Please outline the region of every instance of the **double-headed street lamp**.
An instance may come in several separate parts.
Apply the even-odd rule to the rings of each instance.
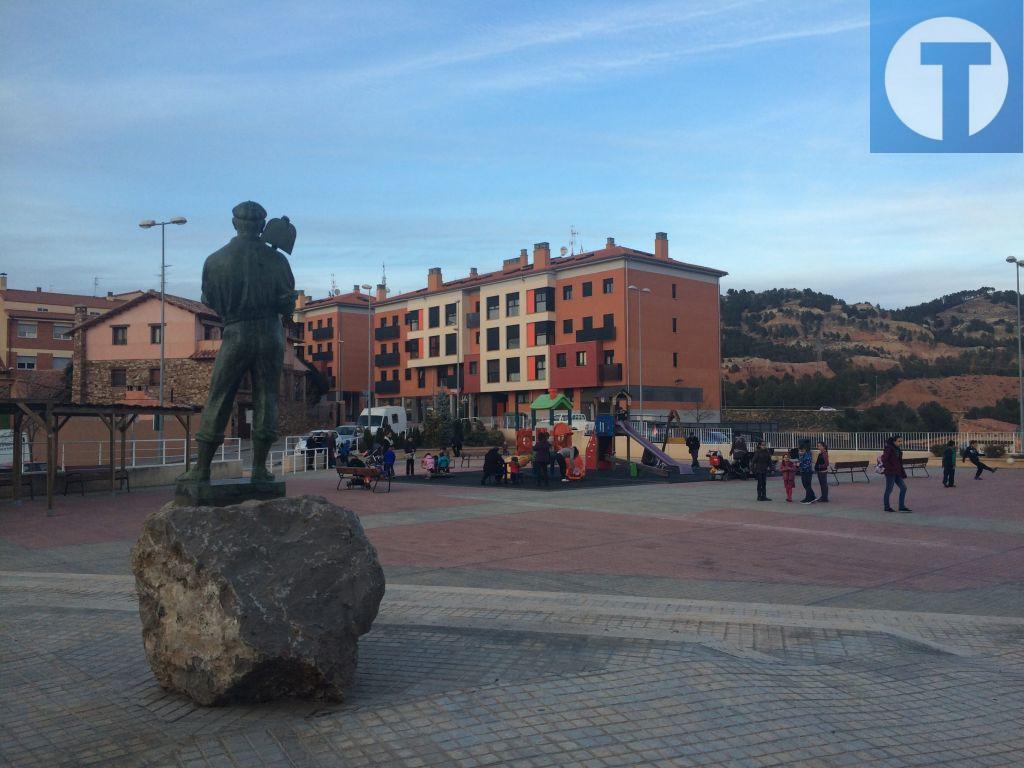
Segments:
[[[1015,265],[1016,283],[1017,321],[1016,327],[1018,347],[1018,372],[1019,394],[1018,404],[1019,410],[1019,435],[1020,443],[1019,447],[1020,453],[1024,455],[1024,358],[1022,358],[1022,331],[1021,322],[1022,316],[1021,305],[1020,273],[1024,265],[1024,258],[1019,258],[1009,255],[1006,259],[1007,263]]]
[[[184,217],[175,217],[165,221],[159,222],[152,220],[144,220],[139,223],[140,228],[147,229],[157,226],[161,227],[161,261],[160,284],[160,350],[159,373],[159,404],[162,409],[164,404],[165,352],[165,281],[166,272],[165,249],[165,229],[167,225],[184,225],[188,220]],[[159,432],[162,441],[163,435],[163,414],[159,414]]]
[[[642,426],[644,403],[643,374],[643,348],[642,325],[642,303],[641,301],[643,294],[651,294],[651,288],[640,288],[634,285],[629,285],[627,289],[627,305],[626,309],[627,329],[628,325],[629,308],[628,305],[628,291],[636,291],[638,295],[637,302],[638,325],[637,336],[639,344],[639,412]],[[628,329],[627,331],[627,350],[628,348]]]

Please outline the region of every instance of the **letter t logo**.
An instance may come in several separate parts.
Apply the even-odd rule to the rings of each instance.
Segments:
[[[970,66],[975,65],[991,65],[991,43],[958,43],[926,42],[921,44],[921,64],[927,66],[938,66],[942,68],[942,125],[943,139],[966,139],[970,134]]]

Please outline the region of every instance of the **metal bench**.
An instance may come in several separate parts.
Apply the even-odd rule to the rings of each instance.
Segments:
[[[866,459],[861,461],[844,461],[834,462],[829,471],[832,476],[835,480],[835,484],[839,485],[839,474],[849,474],[851,479],[851,483],[857,482],[855,479],[854,474],[858,472],[863,473],[867,482],[870,483],[870,477],[867,471],[869,463]]]
[[[926,456],[925,458],[919,458],[903,459],[903,465],[904,469],[910,477],[916,477],[914,473],[918,470],[923,471],[926,478],[930,476],[927,467],[929,460]]]
[[[350,479],[348,490],[356,486],[350,482],[355,478],[361,478],[361,483],[357,486],[375,493],[379,482],[384,481],[387,485],[387,492],[391,491],[391,475],[376,467],[355,467],[337,466],[336,470],[339,478],[336,490],[340,490],[346,478]]]
[[[485,453],[462,451],[460,457],[462,467],[471,467],[472,460],[478,460],[482,461],[485,456]]]
[[[108,480],[110,476],[110,466],[81,466],[79,467],[67,467],[64,472],[64,488],[63,495],[67,495],[72,485],[78,485],[80,492],[84,497],[86,483],[91,480]],[[127,470],[117,469],[114,474],[114,478],[118,490],[127,489],[130,493],[130,477]]]
[[[0,471],[0,487],[7,486],[11,487],[13,496],[13,472],[8,470]],[[30,499],[34,501],[34,487],[30,476],[22,474],[20,480],[20,487],[27,487],[29,491]]]

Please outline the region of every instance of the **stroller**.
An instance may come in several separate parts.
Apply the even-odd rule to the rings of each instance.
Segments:
[[[733,479],[746,480],[752,476],[749,470],[749,463],[752,455],[748,452],[736,456],[731,463],[723,454],[716,450],[711,450],[708,455],[712,479]]]

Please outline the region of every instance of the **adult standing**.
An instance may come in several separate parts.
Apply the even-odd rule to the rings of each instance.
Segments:
[[[552,452],[547,433],[543,431],[539,431],[535,442],[532,449],[533,454],[532,459],[534,467],[536,486],[541,486],[548,487],[550,483],[549,476],[549,465],[552,460]]]
[[[768,472],[771,466],[771,454],[765,446],[763,442],[758,442],[750,463],[751,470],[757,482],[757,501],[772,501],[767,496],[766,485]]]
[[[886,482],[884,497],[884,512],[896,512],[890,505],[890,496],[894,486],[900,488],[898,512],[909,513],[913,511],[906,506],[906,495],[907,489],[905,481],[907,476],[903,466],[902,436],[893,436],[887,439],[881,460]]]
[[[806,504],[816,503],[817,499],[813,489],[814,460],[811,448],[811,444],[809,440],[805,440],[800,442],[799,468],[802,484],[805,490],[805,496],[801,503]]]
[[[829,503],[828,473],[830,466],[830,461],[827,446],[822,440],[817,443],[818,454],[814,466],[815,472],[818,478],[820,491],[819,503]]]
[[[956,454],[955,441],[949,440],[944,449],[942,458],[943,478],[943,486],[949,488],[955,487]]]
[[[416,446],[410,437],[407,437],[404,444],[404,452],[406,463],[406,468],[405,472],[406,476],[414,476],[415,472],[415,466]]]
[[[698,459],[701,443],[696,434],[690,436],[686,439],[685,443],[690,454],[692,461],[691,465],[694,469],[699,467],[699,459]]]
[[[980,480],[984,470],[994,474],[997,470],[982,462],[975,440],[971,440],[964,452],[964,459],[971,462],[976,468],[975,480]]]

